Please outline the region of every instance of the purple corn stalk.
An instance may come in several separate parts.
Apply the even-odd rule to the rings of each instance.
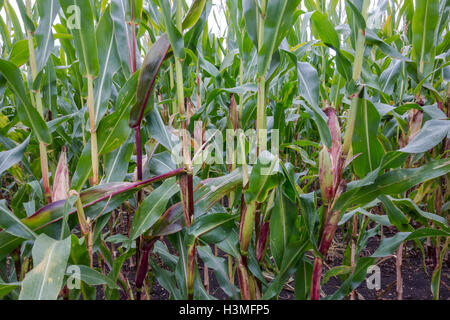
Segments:
[[[335,108],[328,107],[324,111],[328,118],[328,125],[332,138],[332,144],[331,148],[324,147],[320,153],[319,164],[319,178],[324,208],[323,216],[320,233],[320,238],[319,251],[323,257],[316,257],[314,262],[311,289],[311,300],[319,300],[320,296],[320,284],[322,272],[323,260],[327,253],[331,244],[337,228],[340,215],[340,211],[330,212],[329,208],[331,208],[330,204],[334,203],[345,190],[347,184],[342,179],[342,173],[344,165],[342,154],[341,132]]]
[[[264,257],[265,253],[267,247],[270,230],[270,223],[269,221],[265,221],[262,226],[259,239],[257,243],[256,250],[256,255],[258,262],[261,262]]]
[[[153,240],[148,241],[143,244],[143,250],[138,270],[136,274],[136,286],[137,300],[141,300],[141,293],[144,281],[146,277],[148,269],[149,261],[149,254],[154,245],[156,241],[156,239],[151,239]]]

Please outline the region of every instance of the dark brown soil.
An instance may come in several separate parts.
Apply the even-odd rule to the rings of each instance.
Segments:
[[[403,300],[429,300],[433,299],[430,285],[431,283],[431,278],[434,268],[434,259],[425,259],[426,270],[425,268],[422,254],[420,250],[414,248],[412,241],[404,246],[402,270],[403,282]],[[397,299],[396,288],[396,258],[393,256],[378,264],[381,270],[381,290],[368,289],[365,281],[362,282],[356,290],[358,300],[393,300]],[[440,296],[440,300],[450,300],[450,272],[449,261],[444,261],[441,274]],[[216,279],[213,271],[209,269],[209,279],[210,283],[209,292],[215,298],[221,300],[225,300],[229,298],[222,290]],[[155,278],[153,282],[150,299],[153,300],[168,300],[170,296],[169,292],[162,287]],[[122,270],[122,274],[129,282],[133,291],[135,287],[135,266],[131,266],[129,260],[124,263]],[[322,274],[324,274],[331,268],[342,264],[342,255],[338,249],[335,254],[329,254]],[[333,294],[340,286],[342,282],[339,277],[332,277],[322,288],[323,292],[327,295]],[[361,253],[365,256],[370,256],[378,248],[380,241],[380,235],[369,238],[368,247]],[[292,286],[282,291],[277,299],[281,300],[295,300],[295,295],[293,289],[293,282],[291,282]],[[383,233],[385,237],[390,237],[395,234],[395,230],[384,227]],[[105,299],[100,286],[98,288],[97,299]],[[336,243],[342,243],[342,238],[339,230],[336,235]],[[170,250],[170,251],[176,254],[168,241],[164,241]],[[203,278],[203,263],[199,263],[199,270]],[[121,299],[127,298],[121,289]],[[225,256],[220,250],[219,251],[219,256]],[[238,284],[237,276],[234,283]],[[126,230],[120,230],[122,232],[126,234]],[[159,266],[165,268],[164,264]],[[132,293],[136,296],[135,292]]]
[[[426,259],[426,270],[425,270],[422,253],[418,249],[414,249],[412,243],[408,243],[405,247],[403,258],[402,270],[403,284],[403,300],[430,300],[433,298],[430,285],[432,273],[434,269],[433,261]],[[379,266],[381,270],[381,290],[368,289],[365,281],[362,282],[356,290],[357,294],[357,299],[363,300],[393,300],[397,299],[396,288],[396,276],[395,257],[391,257],[380,263]],[[448,263],[444,262],[441,273],[440,300],[450,300],[450,270]],[[209,271],[210,285],[210,294],[220,300],[229,298],[223,292],[215,279],[212,270]],[[333,293],[340,287],[342,281],[337,277],[333,277],[324,285],[323,290],[327,296]],[[168,299],[169,295],[167,291],[163,288],[155,281],[152,292],[151,299],[158,300]],[[363,254],[367,256],[371,255],[378,247],[380,240],[380,235],[369,239],[368,245]],[[295,294],[290,290],[283,290],[279,296],[279,300],[291,300],[295,299]],[[338,257],[327,266],[331,267],[341,265],[342,257]],[[385,230],[385,236],[392,236],[391,230]],[[203,268],[200,264],[199,269],[203,275]],[[324,268],[324,274],[328,269]]]
[[[404,252],[402,269],[403,283],[403,300],[432,300],[432,295],[430,287],[433,266],[430,264],[426,265],[428,274],[425,272],[421,253],[413,249],[409,248]],[[357,293],[357,299],[372,300],[393,300],[397,299],[396,288],[396,280],[395,257],[392,257],[379,264],[381,271],[381,290],[368,289],[365,281],[356,289]],[[441,277],[440,300],[450,300],[450,292],[448,284],[450,281],[450,268],[444,263]],[[221,289],[214,276],[213,271],[209,270],[210,289],[209,293],[217,299],[223,300],[228,298]],[[165,300],[169,299],[169,293],[163,288],[159,284],[155,278],[150,300]],[[340,286],[342,281],[337,277],[333,277],[323,286],[323,291],[328,295],[334,293]],[[279,296],[279,300],[295,300],[295,294],[290,290],[283,290]],[[134,269],[126,265],[123,270],[133,287],[134,279],[135,274]],[[374,238],[369,243],[367,255],[373,253],[378,246],[379,239]],[[335,259],[332,266],[339,265],[341,259]],[[203,265],[200,264],[199,269],[201,274],[203,274]],[[327,270],[328,269],[324,269],[324,274]]]
[[[403,300],[430,300],[433,298],[431,290],[431,277],[434,269],[434,265],[432,259],[425,259],[426,270],[425,270],[422,252],[418,249],[414,249],[412,243],[408,243],[405,247],[403,255],[402,271],[403,283]],[[385,260],[378,265],[381,270],[381,290],[368,289],[365,281],[356,289],[358,298],[366,300],[375,300],[379,299],[386,300],[393,300],[397,299],[396,286],[396,258],[392,257]],[[444,262],[441,273],[440,300],[450,300],[450,292],[449,288],[450,282],[450,270],[448,263]],[[364,256],[370,256],[378,248],[380,241],[380,237],[378,235],[370,239],[367,247],[364,251]],[[338,277],[332,277],[323,289],[326,294],[331,294],[339,288],[341,282]],[[384,232],[385,236],[390,237],[394,235],[390,229],[385,228]],[[333,262],[333,266],[340,265],[341,259],[337,259]]]

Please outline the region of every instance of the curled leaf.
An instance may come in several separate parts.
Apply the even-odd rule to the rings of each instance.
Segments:
[[[146,56],[141,69],[138,82],[137,93],[137,99],[135,104],[131,110],[129,124],[131,128],[139,127],[143,117],[155,83],[156,77],[165,58],[170,48],[170,43],[167,34],[163,34],[153,45]]]
[[[195,25],[202,13],[206,3],[206,0],[194,0],[194,1],[188,12],[185,17],[182,24],[182,28],[183,30],[188,29]]]

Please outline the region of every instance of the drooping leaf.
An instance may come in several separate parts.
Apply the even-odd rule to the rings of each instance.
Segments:
[[[238,216],[225,213],[215,213],[213,214],[206,214],[202,216],[195,220],[188,230],[190,234],[197,238],[201,238],[205,241],[209,243],[214,243],[221,242],[229,233],[234,225],[234,222]]]
[[[165,181],[161,186],[156,189],[142,202],[137,211],[133,220],[130,232],[130,239],[135,239],[154,225],[165,211],[167,204],[171,197],[179,191],[179,187],[174,178]]]
[[[184,18],[183,21],[182,26],[183,30],[189,29],[190,28],[195,25],[195,24],[199,19],[202,13],[206,3],[206,0],[194,0],[188,12]]]
[[[448,232],[440,230],[429,228],[421,228],[411,232],[400,232],[392,237],[383,239],[377,249],[371,257],[384,257],[391,254],[396,251],[402,242],[410,240],[423,239],[421,238],[441,236],[446,237],[450,235]]]
[[[384,195],[380,195],[379,198],[382,202],[391,223],[395,226],[401,231],[411,231],[409,230],[413,228],[409,225],[409,221],[408,219],[404,214],[388,197]]]
[[[7,170],[12,166],[22,160],[25,151],[28,145],[30,139],[29,135],[25,141],[16,147],[6,151],[0,152],[0,175]]]
[[[12,212],[8,209],[7,205],[6,200],[0,200],[0,227],[10,234],[19,237],[26,239],[34,239],[38,236],[27,226]]]
[[[394,48],[382,40],[374,31],[370,29],[366,29],[365,35],[366,37],[366,42],[369,44],[374,44],[378,46],[378,47],[383,53],[388,55],[395,59],[398,59],[402,61],[410,61],[409,59],[404,56]]]
[[[118,287],[117,286],[114,281],[110,278],[104,275],[96,270],[89,267],[85,265],[77,265],[71,267],[76,267],[80,272],[80,280],[84,282],[89,285],[94,286],[102,285],[104,284],[113,289]],[[71,273],[67,273],[67,275],[71,275]]]
[[[421,130],[407,146],[399,150],[400,152],[409,153],[420,153],[425,152],[434,148],[438,144],[446,137],[450,134],[450,120],[428,120],[425,124]]]
[[[227,264],[224,258],[215,256],[209,246],[198,246],[197,249],[200,259],[210,268],[214,270],[221,289],[231,298],[238,299],[237,290],[233,282],[229,281],[231,280],[227,271]]]
[[[350,190],[340,196],[333,207],[333,211],[343,210],[343,209],[353,205],[359,205],[368,203],[375,199],[381,194],[392,195],[402,193],[416,185],[421,183],[444,175],[450,172],[450,161],[447,159],[438,160],[432,161],[418,168],[404,169],[397,169],[379,176],[371,184]]]

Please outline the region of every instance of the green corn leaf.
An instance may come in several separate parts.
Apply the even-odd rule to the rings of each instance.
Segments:
[[[436,27],[439,19],[439,0],[416,0],[414,14],[412,22],[412,33],[413,35],[412,42],[418,68],[418,72],[421,74],[426,74],[430,72],[433,67],[435,52],[435,43],[434,43]]]
[[[446,137],[450,134],[450,120],[428,120],[425,124],[421,130],[407,146],[399,150],[400,152],[416,154],[417,153],[427,152],[427,151],[432,149],[442,141]]]
[[[66,17],[69,29],[74,38],[75,47],[80,64],[80,71],[82,75],[94,78],[99,74],[99,62],[97,44],[94,23],[94,18],[90,0],[60,0],[60,3]]]
[[[175,55],[177,57],[180,59],[185,59],[184,43],[183,36],[173,23],[172,20],[171,10],[169,1],[159,1],[161,8],[161,17],[165,27],[167,34],[169,40]]]
[[[80,271],[80,280],[91,286],[106,285],[111,289],[118,288],[118,287],[114,281],[110,278],[95,270],[85,265],[72,265],[68,267],[70,267],[81,270]],[[72,273],[69,272],[65,274],[71,276]]]
[[[429,237],[434,237],[441,236],[446,237],[450,236],[450,233],[440,230],[429,228],[423,228],[415,230],[414,232],[398,232],[395,236],[388,238],[383,239],[377,249],[371,257],[384,257],[389,255],[396,251],[400,245],[402,243],[409,240],[414,240],[421,239]]]
[[[294,204],[285,196],[283,194],[283,189],[279,186],[276,191],[275,201],[270,220],[270,248],[274,259],[278,266],[281,266],[281,263],[284,252],[290,238],[295,231],[295,226],[297,214]]]
[[[29,58],[29,53],[28,42],[29,41],[24,39],[16,42],[13,44],[8,60],[13,63],[18,67],[20,67],[27,62]]]
[[[401,69],[403,62],[399,60],[396,60],[385,70],[383,72],[380,76],[380,84],[381,90],[385,93],[389,95],[392,95],[396,81],[399,77],[401,74]]]
[[[327,122],[328,120],[326,116],[319,106],[319,80],[317,70],[312,66],[308,63],[304,62],[298,62],[297,67],[298,73],[297,71],[299,86],[298,84],[299,93],[308,103],[312,109],[313,117],[319,130],[319,133],[323,142],[327,147],[331,147],[331,134]]]
[[[5,283],[1,281],[0,282],[0,299],[1,299],[7,295],[12,291],[19,287],[20,287],[21,284],[19,282]]]
[[[142,202],[137,211],[133,220],[130,232],[130,239],[134,240],[153,226],[158,220],[164,212],[168,202],[172,196],[179,192],[179,186],[176,182],[175,178],[172,178],[165,181],[161,186],[156,189]]]
[[[450,172],[450,161],[447,159],[432,161],[418,168],[406,169],[397,169],[384,174],[377,177],[372,184],[367,185],[347,191],[337,200],[333,207],[333,211],[342,210],[353,205],[362,205],[372,201],[382,194],[391,195],[402,193],[416,185],[421,183],[444,175]]]
[[[359,29],[365,30],[366,28],[366,22],[364,18],[361,13],[360,9],[355,6],[352,1],[348,0],[345,0],[347,6],[350,8],[357,25]]]
[[[281,42],[285,37],[289,29],[292,28],[294,14],[300,2],[299,0],[267,0],[266,14],[264,21],[263,43],[259,43],[258,62],[258,75],[265,75],[268,70],[274,53],[278,48]]]
[[[36,28],[35,25],[30,16],[28,16],[26,8],[23,0],[16,0],[17,6],[23,22],[26,29],[32,31],[30,32],[35,32]]]
[[[17,105],[21,119],[25,124],[31,127],[38,140],[44,143],[49,144],[53,142],[47,126],[44,120],[37,110],[32,105],[27,95],[25,88],[23,79],[20,70],[12,63],[6,60],[0,59],[0,73],[7,81],[11,89],[16,95],[20,101]]]
[[[188,230],[190,234],[197,238],[201,238],[208,243],[217,243],[223,241],[223,240],[231,230],[237,217],[236,215],[231,215],[227,213],[215,213],[213,214],[206,214],[199,217],[193,223]]]
[[[115,41],[120,62],[123,71],[128,78],[131,72],[131,60],[130,54],[132,46],[131,41],[131,32],[130,27],[127,23],[126,16],[127,7],[130,1],[124,0],[111,0],[111,10],[110,14],[114,24]]]
[[[115,41],[114,25],[110,13],[110,6],[104,12],[100,20],[96,30],[96,36],[99,59],[99,73],[94,83],[95,92],[94,93],[95,100],[94,104],[95,120],[96,126],[100,122],[107,110],[109,98],[110,98],[112,89],[112,79],[117,70],[120,68],[120,62]]]
[[[299,259],[301,259],[304,253],[308,248],[308,241],[295,241],[297,242],[292,242],[286,247],[284,256],[281,264],[280,271],[273,281],[269,283],[269,285],[262,298],[263,299],[271,299],[277,295],[282,290],[284,283],[291,273],[295,271],[295,267],[298,263]]]
[[[246,30],[255,47],[257,48],[258,47],[257,24],[257,15],[259,14],[258,9],[256,4],[256,0],[243,0],[242,2],[243,10],[245,18],[245,24]]]
[[[409,225],[409,221],[408,219],[404,214],[388,197],[384,195],[380,195],[379,198],[382,202],[391,223],[395,226],[401,231],[411,231],[411,229],[414,229]]]
[[[367,45],[368,44],[375,45],[379,46],[378,47],[383,53],[388,55],[395,59],[398,59],[402,61],[411,61],[400,53],[396,49],[389,45],[380,38],[374,31],[370,29],[366,29],[365,36]]]
[[[131,111],[130,115],[129,126],[132,128],[139,127],[150,100],[150,107],[153,108],[152,101],[152,93],[157,75],[170,47],[170,43],[167,34],[163,34],[153,45],[146,56],[140,72],[137,90],[137,95],[136,102]]]
[[[428,220],[431,220],[445,230],[450,231],[449,226],[445,218],[445,217],[425,211],[419,208],[419,206],[412,200],[408,198],[400,199],[395,198],[391,197],[388,197],[391,201],[407,215],[412,217],[415,220],[420,222],[424,225],[428,223]]]
[[[234,284],[230,280],[227,269],[227,264],[224,258],[215,256],[209,246],[198,246],[197,249],[200,259],[210,268],[214,270],[216,277],[221,289],[231,298],[238,299],[237,289]]]
[[[26,274],[24,281],[23,279],[22,287],[19,298],[21,300],[56,300],[62,287],[68,258],[69,258],[71,238],[59,241],[52,239],[45,235],[41,235],[36,240],[32,251],[34,267],[30,272]]]
[[[98,129],[98,149],[99,155],[107,154],[120,147],[128,138],[131,130],[128,125],[129,117],[128,107],[132,104],[135,97],[138,77],[138,73],[135,73],[126,83],[120,91],[117,98],[115,111],[101,120]],[[72,188],[79,191],[87,181],[92,170],[91,163],[90,140],[85,146],[78,162],[76,170],[72,178]]]
[[[268,195],[268,193],[278,185],[283,182],[284,176],[281,168],[279,164],[279,159],[267,151],[263,151],[258,158],[257,164],[253,168],[250,177],[249,186],[245,193],[245,197],[247,204],[251,202],[257,202],[261,203],[265,201]]]
[[[43,0],[37,2],[37,5],[40,17],[40,22],[38,27],[34,35],[37,45],[36,51],[36,55],[37,73],[41,72],[41,70],[45,67],[50,56],[50,52],[54,49],[54,42],[52,26],[60,8],[59,2],[54,0]]]
[[[5,9],[6,7],[8,11],[8,15],[12,24],[14,32],[14,40],[23,40],[25,37],[22,28],[21,23],[17,16],[15,12],[15,10],[11,5],[9,1],[8,0],[5,4]]]
[[[182,25],[183,30],[189,29],[190,28],[196,24],[196,23],[199,19],[202,13],[206,3],[206,0],[194,0],[188,12],[184,18]]]
[[[378,112],[374,106],[370,101],[363,99],[358,99],[358,103],[356,113],[355,126],[352,139],[352,146],[353,154],[362,154],[353,160],[353,166],[356,174],[360,177],[365,177],[368,173],[373,171],[380,165],[384,152],[383,148],[377,138],[378,128],[380,121],[380,117]]]
[[[327,271],[323,278],[321,282],[323,286],[325,284],[329,281],[330,278],[337,276],[349,274],[352,270],[352,268],[351,266],[343,265],[341,266],[337,266]]]
[[[34,239],[38,236],[29,228],[12,212],[8,209],[7,205],[6,200],[0,200],[0,227],[8,232],[8,233],[21,238],[28,239]]]
[[[303,258],[299,262],[296,270],[294,279],[295,291],[295,296],[297,300],[306,300],[310,294],[311,290],[311,282],[312,276],[313,266],[307,259]]]
[[[340,44],[339,37],[333,25],[328,18],[326,14],[316,11],[311,16],[311,21],[315,31],[318,33],[319,37],[325,45],[333,48],[334,50],[339,51],[340,49]]]
[[[134,147],[134,145],[129,138],[128,142],[124,143],[120,148],[110,153],[105,156],[105,176],[101,183],[118,182],[123,181],[127,173],[129,164]],[[170,171],[170,169],[162,172],[161,173]]]
[[[24,141],[24,142],[16,147],[6,151],[0,152],[0,175],[7,170],[12,166],[16,164],[22,160],[24,153],[29,143],[30,137],[29,135]]]
[[[225,196],[240,186],[242,186],[242,169],[236,169],[231,173],[220,177],[207,179],[201,182],[196,186],[194,194],[194,200],[195,216],[197,217],[206,213],[218,202]],[[183,229],[185,225],[185,220],[183,210],[181,203],[177,203],[168,209],[161,218],[157,221],[152,229],[151,234],[155,236],[168,235],[175,233]]]
[[[366,277],[368,268],[373,264],[375,259],[371,257],[361,257],[358,261],[352,273],[344,282],[339,288],[338,290],[331,295],[326,298],[332,300],[338,300],[343,299],[347,295],[353,290],[358,287],[361,282],[363,282]]]

